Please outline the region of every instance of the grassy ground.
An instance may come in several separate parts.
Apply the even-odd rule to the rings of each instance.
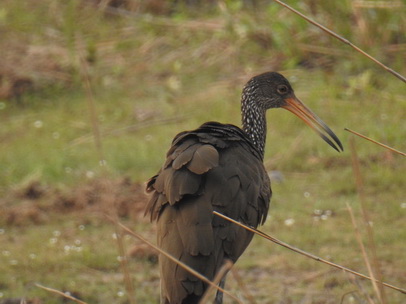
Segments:
[[[0,45],[5,61],[0,67],[0,145],[0,302],[13,298],[25,298],[36,303],[62,303],[61,297],[37,287],[36,283],[68,292],[89,303],[129,303],[132,296],[137,303],[157,303],[159,280],[155,255],[136,240],[123,236],[134,291],[125,287],[115,225],[104,215],[119,215],[121,221],[154,242],[154,226],[141,216],[146,199],[140,184],[157,171],[174,135],[181,130],[194,128],[209,119],[239,124],[239,103],[241,88],[251,76],[267,70],[278,70],[290,79],[298,96],[334,130],[345,146],[345,152],[338,154],[301,122],[286,111],[274,109],[268,113],[269,131],[265,160],[266,168],[281,177],[273,181],[273,197],[270,217],[262,230],[306,251],[367,274],[346,205],[352,206],[365,243],[367,239],[352,168],[349,142],[352,135],[342,129],[350,128],[405,152],[405,84],[343,45],[333,40],[275,4],[247,10],[239,0],[199,9],[164,4],[158,14],[155,8],[135,2],[135,7],[124,5],[131,17],[107,13],[80,1],[7,1],[0,3],[0,25],[5,31]],[[256,237],[237,265],[238,272],[258,303],[368,303],[368,296],[376,297],[370,284]],[[406,287],[405,232],[405,159],[361,139],[354,138],[364,184],[365,203],[371,218],[378,258],[385,281],[401,287]],[[293,1],[293,5],[341,33],[401,73],[405,75],[403,21],[397,11],[405,8],[364,8],[331,2],[316,5],[311,1]],[[403,303],[406,296],[386,289],[386,303]],[[227,287],[241,297],[241,288],[231,276]],[[101,138],[99,147],[93,142],[94,122]]]

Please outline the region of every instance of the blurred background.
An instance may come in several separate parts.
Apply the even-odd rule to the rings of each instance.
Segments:
[[[273,197],[268,221],[261,229],[295,246],[363,273],[368,274],[347,207],[351,206],[371,260],[379,264],[383,280],[401,287],[406,285],[405,235],[405,158],[345,132],[344,128],[352,129],[402,151],[406,151],[406,92],[404,83],[368,59],[271,0],[200,1],[196,0],[1,0],[0,8],[0,303],[67,303],[67,299],[37,287],[36,283],[69,293],[87,303],[157,303],[159,284],[156,255],[153,250],[136,240],[122,234],[109,219],[116,218],[155,243],[154,225],[142,216],[145,203],[144,182],[159,170],[173,137],[180,131],[196,128],[204,122],[212,120],[240,125],[240,98],[242,87],[251,76],[267,71],[278,71],[289,79],[298,97],[329,125],[343,142],[345,151],[339,155],[299,120],[284,110],[269,110],[265,165],[272,179]],[[257,303],[404,303],[405,295],[388,289],[380,300],[369,283],[256,238],[236,266],[244,284]],[[344,37],[402,75],[406,75],[406,6],[404,1],[341,1],[289,0],[288,4]],[[364,204],[372,222],[377,258],[372,258],[360,204]],[[361,169],[362,189],[357,188],[352,167],[350,143],[352,139]],[[229,278],[229,290],[247,301],[236,280]]]

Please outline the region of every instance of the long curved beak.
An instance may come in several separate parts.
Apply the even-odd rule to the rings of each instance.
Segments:
[[[344,150],[342,145],[339,139],[329,127],[306,106],[294,95],[293,96],[285,99],[286,104],[281,107],[291,112],[300,118],[309,126],[326,142],[332,147],[339,152]]]

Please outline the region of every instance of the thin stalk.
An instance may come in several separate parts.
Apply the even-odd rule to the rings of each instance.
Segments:
[[[390,73],[402,81],[406,83],[406,77],[395,71],[384,64],[377,59],[367,53],[352,43],[347,39],[344,38],[333,31],[324,26],[308,17],[285,3],[281,1],[277,0],[272,0],[275,2],[291,11],[299,16],[308,22],[314,25],[335,38],[344,43],[348,45],[364,56],[371,60]]]
[[[235,267],[231,269],[231,272],[238,285],[241,289],[242,292],[244,296],[250,304],[256,304],[256,302],[254,298],[247,287],[245,285],[243,281],[236,268]]]
[[[353,137],[350,140],[351,157],[352,161],[353,170],[358,194],[363,218],[366,228],[368,240],[368,246],[371,252],[372,256],[372,263],[373,269],[378,279],[377,282],[382,282],[382,277],[377,256],[372,224],[368,210],[366,206],[366,201],[364,189],[363,181],[361,173],[359,160],[357,154]],[[384,289],[383,289],[381,283],[376,286],[374,285],[377,294],[380,301],[385,304],[386,300]],[[372,268],[371,273],[372,275]]]
[[[125,252],[125,249],[123,239],[121,234],[119,230],[119,227],[116,222],[116,232],[115,232],[117,244],[120,256],[120,264],[124,277],[124,282],[128,297],[128,300],[130,304],[136,304],[135,297],[135,290],[134,290],[132,281],[128,265],[128,258]]]
[[[360,232],[354,215],[352,209],[348,203],[347,204],[347,209],[350,215],[356,238],[359,245],[369,274],[372,279],[372,284],[376,294],[377,294],[381,302],[382,302],[380,294],[381,294],[378,286],[376,280],[372,267],[367,254],[366,249],[362,241],[361,233]],[[370,300],[368,294],[368,301],[372,303],[372,299],[371,298]]]
[[[93,93],[90,80],[90,76],[88,70],[88,65],[81,53],[79,51],[80,64],[82,71],[82,75],[84,88],[87,96],[86,98],[92,127],[92,131],[95,144],[96,148],[99,158],[99,164],[103,165],[105,164],[105,160],[100,131],[99,122],[97,116],[96,104]]]
[[[200,299],[199,304],[204,304],[209,302],[209,298],[214,288],[213,286],[218,286],[218,285],[223,278],[233,266],[234,265],[231,260],[228,260],[228,258],[217,273],[213,281],[213,283],[216,285],[210,285],[205,292],[202,298]]]
[[[371,278],[365,275],[345,267],[335,263],[331,262],[292,246],[286,243],[255,228],[245,225],[216,211],[213,211],[214,214],[235,224],[264,238],[277,244],[290,250],[300,254],[317,261],[347,272],[353,274],[357,276],[365,279],[372,280]],[[401,288],[384,282],[378,282],[385,286],[400,292],[406,295],[406,289]]]
[[[398,154],[403,155],[401,156],[406,156],[406,153],[402,152],[384,144],[374,140],[366,136],[354,131],[347,128],[345,128],[343,129],[351,133],[369,141],[374,143],[387,149]]]
[[[211,286],[227,295],[233,299],[238,303],[242,304],[241,300],[240,300],[229,292],[218,286],[207,278],[196,271],[187,265],[181,262],[177,259],[171,255],[160,248],[153,244],[137,233],[136,233],[121,223],[117,224],[125,231],[132,236],[135,237],[143,242],[166,257],[198,278]]]
[[[52,288],[46,287],[42,285],[38,284],[34,284],[38,287],[45,290],[59,295],[65,298],[76,302],[80,304],[87,304],[87,303],[76,298],[66,293]]]

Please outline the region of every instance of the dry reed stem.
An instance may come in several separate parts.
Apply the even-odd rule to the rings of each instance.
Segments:
[[[236,297],[229,292],[218,286],[207,278],[196,271],[187,265],[181,262],[174,257],[158,247],[150,242],[144,238],[139,234],[133,231],[127,227],[123,224],[119,222],[118,225],[126,232],[130,235],[140,240],[169,259],[201,280],[218,290],[226,294],[237,302],[242,304],[242,302]]]
[[[344,302],[345,297],[348,295],[350,295],[358,291],[354,290],[352,291],[350,291],[343,294],[341,298],[340,304],[343,304]]]
[[[233,223],[238,225],[243,228],[256,234],[272,242],[288,249],[317,261],[328,265],[344,271],[365,279],[372,280],[371,278],[365,275],[340,265],[321,258],[312,254],[292,246],[286,243],[255,228],[245,225],[216,211],[213,211],[214,214]],[[393,289],[402,293],[406,295],[406,289],[401,288],[384,282],[378,282],[381,284],[389,288]]]
[[[128,265],[128,259],[122,237],[120,231],[119,232],[118,219],[115,226],[115,231],[116,239],[120,257],[120,264],[124,277],[124,282],[128,297],[127,297],[130,304],[136,304],[135,297],[135,290],[134,290],[132,281]]]
[[[125,245],[118,225],[119,220],[119,216],[117,212],[118,208],[116,198],[116,193],[117,191],[111,181],[112,180],[107,180],[105,187],[108,190],[106,195],[107,195],[106,201],[110,202],[112,206],[111,210],[113,214],[110,215],[103,212],[101,213],[114,223],[115,227],[115,238],[120,258],[120,268],[123,275],[123,279],[127,297],[128,303],[132,304],[136,304],[135,295],[135,291],[133,283],[131,277],[128,262],[128,257],[126,253]]]
[[[223,21],[220,22],[216,21],[185,20],[182,20],[182,22],[175,21],[171,19],[160,16],[159,17],[155,16],[152,19],[149,15],[145,16],[141,15],[143,14],[133,12],[128,10],[107,5],[101,6],[99,4],[99,9],[109,14],[116,15],[122,17],[142,19],[145,23],[146,22],[152,23],[156,25],[176,27],[186,28],[192,30],[200,31],[203,29],[214,31],[218,31],[223,29],[226,27],[227,23]],[[93,3],[97,1],[92,0]]]
[[[398,154],[403,155],[401,156],[406,156],[406,153],[403,152],[395,149],[391,147],[374,140],[366,136],[354,131],[347,128],[344,128],[344,130],[356,135],[362,138],[374,143],[387,149]]]
[[[78,49],[78,54],[80,62],[81,71],[81,75],[83,79],[83,83],[87,97],[88,110],[89,110],[93,136],[96,148],[99,158],[99,163],[104,165],[105,161],[103,149],[100,131],[99,124],[97,116],[96,105],[93,92],[91,86],[90,79],[87,62],[86,62],[82,53],[79,49],[83,49],[83,44],[84,43],[80,42],[80,48]]]
[[[372,225],[367,207],[366,206],[366,201],[364,189],[363,182],[361,174],[360,165],[356,150],[354,139],[350,137],[350,142],[351,156],[354,175],[356,183],[357,191],[359,198],[363,219],[366,227],[368,244],[369,249],[372,255],[372,267],[371,272],[373,269],[377,277],[377,282],[382,282],[382,273],[381,273],[377,256],[376,249]],[[378,297],[383,304],[387,303],[384,290],[381,284],[376,285],[378,286],[373,285]]]
[[[248,303],[252,304],[256,304],[256,302],[254,298],[250,292],[248,288],[247,289],[243,281],[236,268],[235,267],[231,269],[231,272],[233,276],[236,281],[238,286],[240,287],[242,292],[244,296],[248,301]]]
[[[217,273],[215,277],[212,282],[217,286],[220,282],[225,276],[228,272],[233,266],[234,265],[232,261],[228,259],[227,259],[220,269]],[[214,289],[213,285],[210,285],[203,295],[203,297],[199,300],[199,304],[209,303],[209,298],[211,294]]]
[[[283,2],[278,0],[272,0],[275,2],[291,11],[305,20],[319,28],[331,36],[348,45],[359,53],[366,57],[377,64],[382,68],[404,82],[406,82],[406,77],[395,71],[384,64],[374,57],[355,45],[347,39],[342,37],[333,31],[313,20],[297,10]],[[225,23],[221,23],[202,21],[190,21],[181,23],[162,17],[156,17],[152,18],[148,17],[143,17],[144,21],[164,26],[173,26],[191,29],[195,29],[200,31],[203,29],[215,31],[221,30],[225,27]],[[105,12],[121,16],[123,17],[142,18],[141,15],[119,8],[115,8],[110,6],[106,6],[102,8]],[[392,8],[403,7],[402,3],[396,2],[392,5],[387,5],[389,4],[382,5],[383,1],[373,4],[371,1],[359,1],[359,6],[368,7],[374,4],[374,7],[387,7]]]
[[[99,159],[99,163],[106,171],[106,166],[99,123],[97,116],[96,104],[93,93],[88,69],[88,65],[83,55],[84,45],[83,41],[79,37],[78,42],[79,42],[78,53],[81,69],[81,75],[83,79],[83,83],[87,97],[87,102],[92,128],[92,133]],[[125,250],[124,244],[118,226],[118,217],[116,213],[114,222],[115,224],[116,239],[120,258],[120,266],[123,274],[125,287],[127,294],[127,299],[130,304],[136,304],[135,297],[135,292],[128,265],[128,259]],[[114,197],[109,197],[113,205],[115,204]],[[109,189],[113,188],[109,183]],[[117,211],[115,205],[113,209]]]
[[[149,127],[165,124],[175,123],[180,122],[184,120],[186,116],[184,115],[179,115],[177,116],[171,117],[157,120],[153,120],[141,122],[136,124],[123,127],[107,131],[101,133],[101,137],[114,136],[119,136],[127,132],[134,132]],[[70,147],[82,144],[91,141],[95,136],[91,134],[86,134],[75,139],[70,143]]]
[[[87,304],[87,303],[78,299],[63,292],[52,288],[46,287],[37,283],[36,286],[47,291],[63,296],[63,297],[81,304]]]
[[[355,7],[366,8],[388,8],[392,9],[397,8],[403,8],[404,6],[404,4],[400,1],[368,1],[356,0],[358,1],[353,1],[352,5]]]
[[[296,136],[291,142],[289,146],[286,150],[279,152],[275,154],[268,160],[264,161],[265,168],[275,170],[275,168],[278,168],[278,164],[282,163],[283,161],[291,159],[292,156],[300,145],[302,144],[303,140],[302,132],[297,135]]]
[[[365,290],[364,285],[363,287],[362,282],[359,281],[356,276],[351,275],[351,276],[348,277],[348,281],[359,289],[357,290],[361,295],[362,296],[367,299],[367,301],[371,304],[375,304],[375,303],[371,297],[369,292]],[[362,303],[361,299],[358,299],[358,303]]]
[[[348,203],[346,203],[348,212],[349,212],[354,231],[356,238],[357,241],[361,250],[363,258],[367,267],[368,272],[370,276],[372,279],[371,281],[376,294],[377,294],[379,300],[382,302],[379,289],[377,285],[375,276],[364,245],[362,241],[362,238],[351,207],[350,207]],[[373,304],[373,301],[367,294],[368,293],[363,293],[367,295],[368,301]]]
[[[342,56],[350,56],[350,52],[342,50],[329,47],[326,47],[313,45],[302,43],[298,43],[298,48],[304,51],[309,52],[321,54],[324,54],[338,56],[344,57]]]
[[[385,65],[381,62],[358,47],[349,41],[349,40],[342,37],[333,31],[324,26],[308,17],[285,3],[281,1],[277,0],[272,0],[275,2],[286,8],[302,18],[308,22],[314,25],[322,30],[331,36],[348,45],[364,56],[371,60],[390,73],[402,81],[406,83],[406,77],[397,72]]]

